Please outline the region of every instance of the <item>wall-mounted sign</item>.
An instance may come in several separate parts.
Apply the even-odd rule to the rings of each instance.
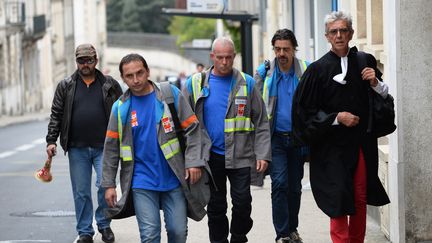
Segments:
[[[221,13],[227,10],[226,8],[227,6],[227,0],[188,0],[187,3],[187,11],[190,12],[208,12]]]

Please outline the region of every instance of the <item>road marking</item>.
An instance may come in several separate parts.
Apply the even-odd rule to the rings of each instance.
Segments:
[[[45,139],[43,138],[39,138],[41,139],[37,139],[28,144],[21,145],[12,150],[0,153],[0,159],[6,158],[11,156],[17,153],[17,152],[21,152],[26,151],[33,148],[37,145],[45,143]],[[0,242],[1,243],[1,240]]]
[[[20,151],[25,151],[30,149],[36,146],[35,144],[24,144],[26,145],[22,145],[20,146],[15,148],[15,150]]]
[[[0,243],[20,243],[24,242],[33,243],[39,242],[48,243],[53,241],[50,240],[10,240],[6,241],[0,241]]]
[[[9,151],[1,153],[0,154],[0,159],[8,157],[13,155],[18,151]]]
[[[46,142],[45,138],[41,138],[36,140],[35,139],[32,143],[32,144],[36,144],[37,145],[42,144]]]

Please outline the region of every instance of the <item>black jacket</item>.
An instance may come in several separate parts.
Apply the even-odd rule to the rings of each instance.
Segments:
[[[68,140],[71,118],[72,108],[76,86],[76,84],[80,77],[77,70],[75,73],[61,81],[57,86],[52,104],[50,120],[48,126],[48,133],[46,137],[47,145],[51,144],[55,144],[60,134],[60,143],[66,154],[68,147]],[[110,115],[112,104],[119,98],[122,93],[122,90],[118,82],[110,76],[106,76],[96,69],[96,81],[101,83],[104,102],[105,113],[108,121]]]

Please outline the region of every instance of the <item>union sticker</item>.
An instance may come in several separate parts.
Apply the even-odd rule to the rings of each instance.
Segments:
[[[173,127],[171,123],[169,118],[167,117],[163,117],[162,120],[162,125],[164,129],[165,133],[168,133],[173,131]]]

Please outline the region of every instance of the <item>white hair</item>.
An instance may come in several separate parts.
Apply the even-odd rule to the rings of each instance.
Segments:
[[[350,14],[343,11],[334,11],[331,13],[326,15],[324,19],[326,34],[328,31],[328,24],[332,23],[338,20],[343,20],[347,22],[347,26],[351,32],[353,30],[352,25],[352,18]]]

